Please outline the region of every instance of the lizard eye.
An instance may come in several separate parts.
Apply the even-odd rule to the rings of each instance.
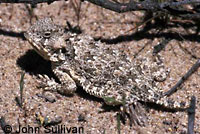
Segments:
[[[48,32],[45,32],[43,36],[45,37],[43,38],[49,39],[51,35],[51,32],[47,31]]]

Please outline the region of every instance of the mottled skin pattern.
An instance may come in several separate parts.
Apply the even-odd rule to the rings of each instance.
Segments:
[[[163,81],[167,76],[163,64],[159,59],[159,56],[155,57],[155,61],[145,57],[136,59],[132,62],[129,58],[122,50],[118,49],[113,45],[107,45],[103,43],[95,41],[90,37],[85,35],[79,35],[72,33],[61,26],[55,25],[49,17],[38,21],[25,33],[25,36],[36,51],[44,58],[51,61],[52,65],[52,70],[60,81],[60,83],[56,83],[54,79],[50,79],[46,76],[43,77],[43,83],[45,86],[45,90],[52,90],[64,94],[70,94],[74,93],[78,85],[82,87],[87,93],[103,99],[107,105],[118,105],[123,104],[127,105],[132,104],[136,105],[138,101],[148,102],[152,102],[163,105],[172,108],[180,107],[179,103],[172,101],[168,101],[167,97],[162,97],[162,90],[158,86],[157,81]]]

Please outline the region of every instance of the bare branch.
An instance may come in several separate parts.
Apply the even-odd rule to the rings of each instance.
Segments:
[[[0,0],[0,3],[22,3],[33,4],[46,3],[50,4],[54,2],[55,1],[62,1],[60,0]]]
[[[141,10],[142,6],[141,8],[140,5],[137,3],[131,0],[130,1],[129,3],[118,3],[112,2],[108,0],[86,0],[89,2],[104,8],[107,9],[120,13],[131,11],[136,10]]]
[[[152,0],[146,0],[142,2],[135,2],[132,0],[131,0],[127,3],[118,3],[112,2],[109,0],[85,0],[94,4],[110,10],[120,13],[131,11],[140,10],[153,10],[151,11],[158,10],[162,10],[166,7],[176,7],[188,4],[200,4],[200,0],[185,0],[181,1],[173,2],[168,1],[159,3]]]
[[[192,11],[187,11],[187,9],[182,9],[183,7],[183,5],[185,5],[189,4],[194,6],[196,5],[200,5],[200,0],[191,0],[173,1],[169,1],[161,2],[154,0],[145,0],[141,2],[137,2],[133,0],[129,0],[129,2],[125,3],[116,2],[111,0],[84,0],[94,4],[106,9],[116,12],[121,13],[132,11],[144,10],[153,12],[158,11],[166,12],[166,13],[177,16],[184,17],[182,18],[196,19],[200,18],[200,11],[198,10]],[[38,4],[39,3],[43,3],[47,2],[49,4],[53,3],[55,1],[62,1],[60,0],[0,0],[0,3],[28,3],[34,5]]]

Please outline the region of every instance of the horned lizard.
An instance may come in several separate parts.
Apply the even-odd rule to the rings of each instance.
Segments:
[[[25,34],[25,36],[37,53],[47,60],[51,61],[53,71],[61,83],[58,83],[53,79],[48,78],[47,76],[43,77],[43,81],[46,90],[58,91],[59,93],[66,94],[73,94],[76,90],[78,85],[82,87],[89,94],[103,99],[107,105],[121,105],[125,103],[125,105],[136,104],[140,101],[145,102],[152,102],[172,108],[180,107],[180,104],[174,101],[169,101],[167,97],[163,97],[162,91],[157,82],[165,79],[167,75],[163,69],[163,63],[157,61],[150,63],[150,60],[146,57],[136,59],[132,61],[123,50],[118,49],[113,45],[108,45],[99,41],[95,41],[92,37],[82,34],[78,35],[71,32],[63,26],[57,25],[49,18],[45,18],[37,21],[35,24],[31,26]]]

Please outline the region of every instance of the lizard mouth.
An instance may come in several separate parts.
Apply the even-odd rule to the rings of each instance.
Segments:
[[[46,60],[49,60],[50,58],[50,56],[48,56],[48,52],[42,45],[35,43],[32,39],[28,38],[27,39],[28,41],[36,52]]]

